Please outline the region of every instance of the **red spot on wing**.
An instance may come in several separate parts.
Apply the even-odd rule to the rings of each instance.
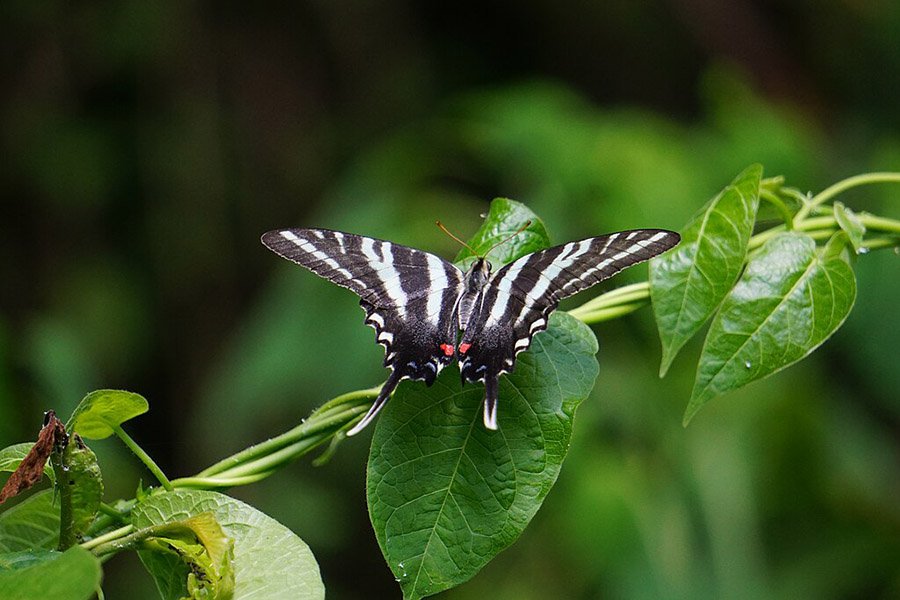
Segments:
[[[459,346],[459,351],[461,354],[465,354],[469,349],[472,345],[469,343],[464,343]]]
[[[453,345],[444,343],[439,346],[446,356],[452,356],[454,352],[454,347]]]

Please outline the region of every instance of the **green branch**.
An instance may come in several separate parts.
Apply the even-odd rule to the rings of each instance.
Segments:
[[[124,431],[120,425],[110,424],[110,426],[116,434],[125,444],[151,472],[167,491],[171,491],[173,488],[171,483],[166,476],[151,457]]]
[[[795,225],[800,221],[804,220],[811,211],[818,206],[830,200],[845,191],[854,187],[878,183],[900,183],[900,173],[884,172],[874,172],[855,176],[847,178],[832,185],[810,199],[800,210],[794,218]]]
[[[73,513],[73,488],[70,484],[69,466],[66,461],[64,444],[59,444],[50,455],[50,462],[55,472],[57,485],[56,486],[59,496],[60,518],[58,550],[63,552],[77,543]]]
[[[171,485],[176,488],[193,488],[206,489],[228,487],[256,482],[268,476],[281,466],[295,460],[350,428],[367,412],[379,389],[378,387],[346,393],[331,400],[317,409],[301,424],[278,436],[244,450],[217,462],[194,476],[174,480]]]
[[[641,282],[616,289],[601,295],[569,311],[569,314],[588,324],[592,324],[614,319],[631,313],[648,304],[650,300],[650,293],[649,282]]]

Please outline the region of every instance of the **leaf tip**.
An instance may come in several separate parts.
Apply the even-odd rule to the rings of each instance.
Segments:
[[[705,405],[709,399],[709,398],[702,395],[692,395],[685,410],[682,421],[682,426],[686,428],[695,416]]]
[[[659,373],[659,377],[660,379],[664,378],[668,371],[678,351],[673,352],[664,347],[662,357],[660,362]]]

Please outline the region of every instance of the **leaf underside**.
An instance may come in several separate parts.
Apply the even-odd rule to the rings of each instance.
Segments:
[[[133,512],[133,525],[140,528],[187,520],[205,513],[212,513],[224,532],[234,541],[234,598],[289,598],[317,600],[324,597],[324,588],[315,559],[306,544],[291,531],[273,519],[244,503],[216,492],[179,490],[152,496],[136,506]],[[139,553],[142,561],[155,580],[163,598],[181,598],[185,593],[183,566],[179,559],[169,554],[145,551]]]

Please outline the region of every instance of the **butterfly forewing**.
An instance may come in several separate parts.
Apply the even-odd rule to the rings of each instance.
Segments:
[[[496,429],[496,380],[500,374],[513,370],[517,354],[527,349],[536,333],[546,329],[548,317],[562,299],[605,280],[625,268],[652,258],[677,244],[680,238],[676,233],[664,230],[647,229],[615,233],[568,243],[526,255],[504,266],[490,279],[483,291],[478,313],[473,317],[460,342],[460,349],[466,348],[465,356],[460,360],[462,377],[470,381],[484,381],[486,385],[485,424]]]
[[[366,314],[366,323],[375,328],[377,341],[385,347],[385,365],[393,370],[372,408],[364,419],[352,432],[362,429],[375,415],[401,379],[408,378],[433,382],[439,370],[452,359],[457,333],[453,318],[453,310],[463,286],[463,273],[450,263],[432,254],[377,239],[324,229],[287,229],[268,232],[262,236],[262,242],[274,252],[359,295]]]

